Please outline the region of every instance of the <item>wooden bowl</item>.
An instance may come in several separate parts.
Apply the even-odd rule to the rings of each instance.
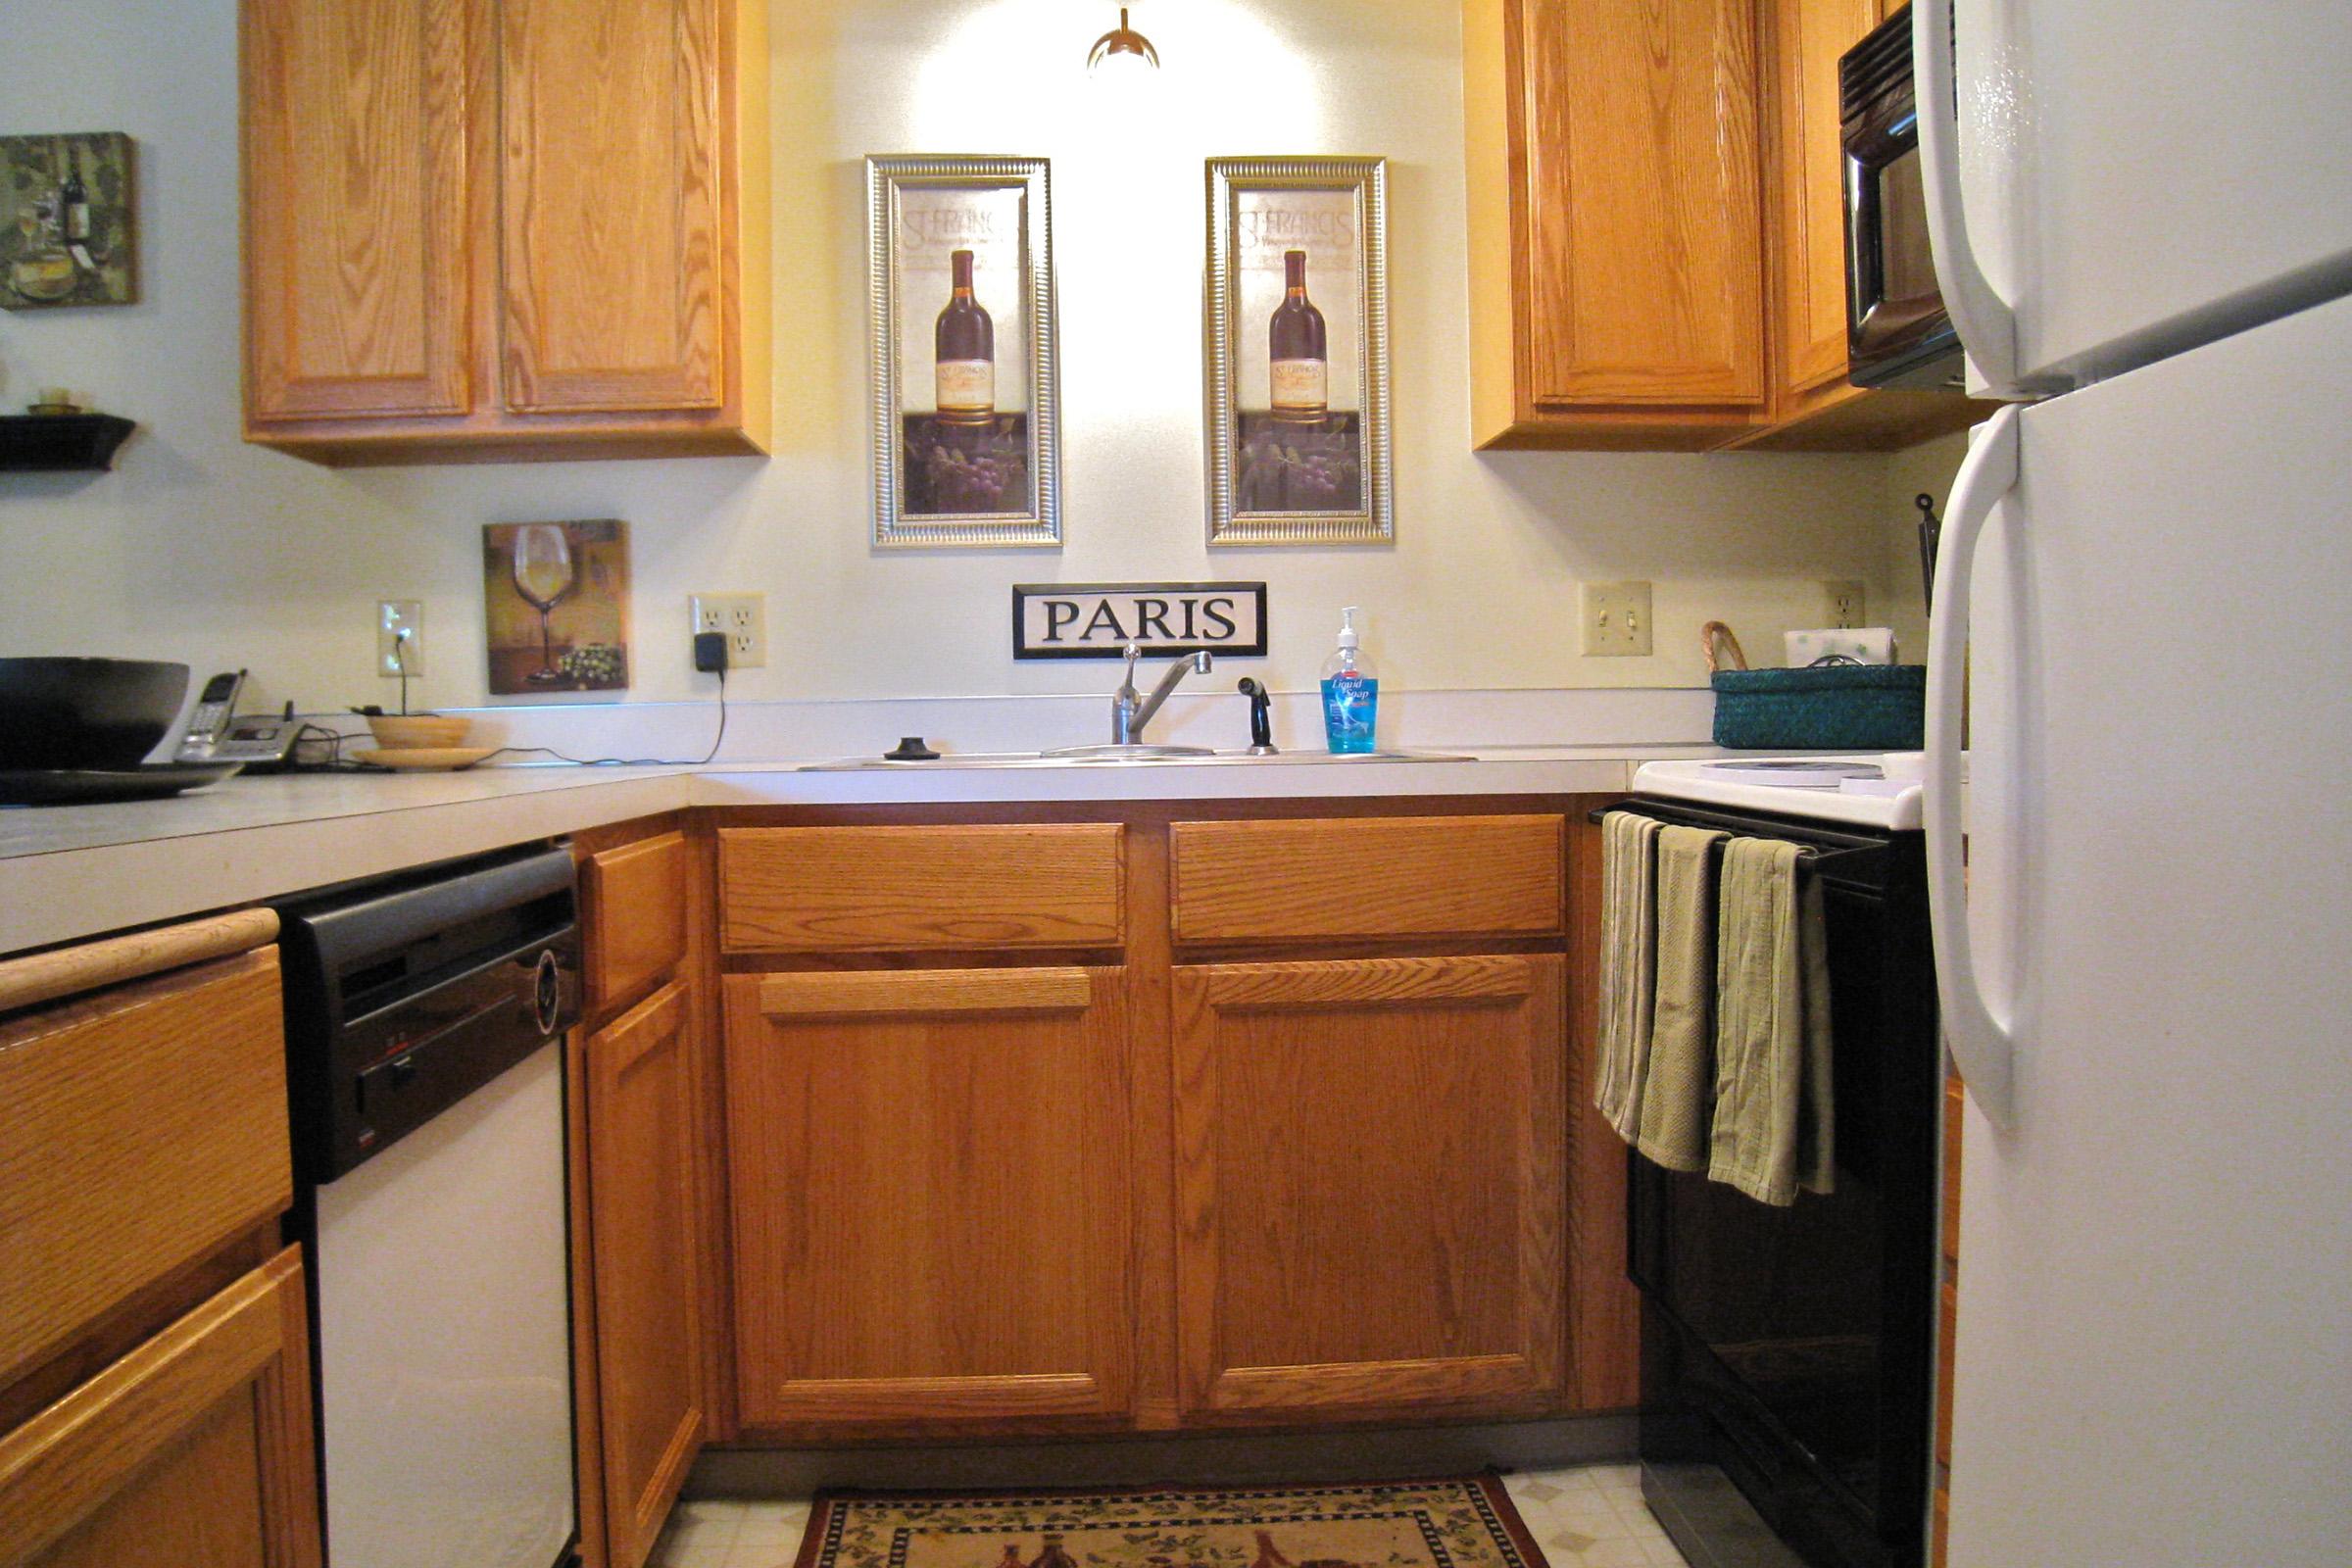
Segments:
[[[370,715],[368,719],[369,730],[378,747],[384,750],[442,749],[460,747],[471,725],[470,718],[436,715]]]

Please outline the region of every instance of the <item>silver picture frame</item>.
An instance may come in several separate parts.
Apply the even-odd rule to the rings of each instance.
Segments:
[[[1062,543],[1057,358],[1050,167],[1045,159],[1009,157],[875,156],[867,158],[874,547],[881,549],[1058,548]],[[989,422],[974,436],[965,417],[946,421],[908,374],[916,346],[906,343],[907,312],[921,313],[941,287],[941,246],[957,243],[950,222],[960,196],[978,225],[963,246],[985,248],[980,266],[1000,306],[1017,306],[1020,319],[1010,338],[1020,357],[1017,415],[1001,413],[995,361],[1007,344],[999,327],[989,365]],[[1025,465],[1013,506],[1001,511],[969,504],[982,486],[959,477],[932,483],[947,459],[959,466],[964,456],[946,439],[952,422],[956,440],[984,442],[991,475]],[[934,417],[929,436],[922,423],[926,407]],[[928,449],[934,462],[915,462]]]
[[[1211,546],[1380,545],[1395,542],[1388,286],[1386,159],[1374,157],[1212,158],[1206,165],[1208,219],[1205,318],[1207,540]],[[1263,315],[1267,264],[1281,268],[1288,247],[1317,232],[1329,237],[1342,262],[1324,270],[1327,281],[1354,280],[1347,310],[1325,320],[1334,343],[1325,356],[1325,416],[1305,421],[1306,441],[1293,443],[1282,427],[1298,428],[1299,415],[1275,412],[1270,390],[1267,410],[1245,407],[1245,368],[1270,352]],[[1346,215],[1354,230],[1344,248],[1337,238]],[[1267,198],[1300,197],[1287,208]],[[1337,498],[1321,505],[1319,490]]]

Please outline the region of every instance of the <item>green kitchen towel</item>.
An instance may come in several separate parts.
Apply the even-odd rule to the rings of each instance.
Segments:
[[[1693,1172],[1708,1168],[1711,1116],[1715,1094],[1713,1033],[1716,927],[1712,848],[1727,835],[1713,830],[1672,825],[1663,832],[1658,847],[1655,985],[1651,1041],[1635,1146],[1644,1156],[1669,1169]]]
[[[1832,1038],[1824,922],[1819,884],[1798,882],[1799,846],[1784,841],[1736,837],[1726,847],[1721,886],[1716,973],[1716,1077],[1709,1175],[1768,1204],[1789,1206],[1800,1190],[1826,1194],[1832,1190],[1834,1113],[1831,1069]]]
[[[1628,811],[1612,811],[1603,817],[1603,860],[1602,926],[1598,983],[1599,1042],[1594,1071],[1596,1108],[1619,1134],[1631,1142],[1640,1116],[1640,1098],[1650,1047],[1652,977],[1654,961],[1654,848],[1661,826],[1656,819]]]

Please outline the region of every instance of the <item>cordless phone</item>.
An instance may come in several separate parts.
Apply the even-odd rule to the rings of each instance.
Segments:
[[[181,762],[200,762],[212,760],[217,746],[231,720],[237,696],[245,680],[246,670],[218,673],[207,681],[190,715],[188,725],[175,757]]]

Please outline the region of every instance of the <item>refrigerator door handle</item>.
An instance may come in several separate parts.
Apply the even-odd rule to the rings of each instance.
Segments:
[[[1971,610],[1971,572],[1984,526],[1994,505],[2015,486],[2019,475],[2018,405],[2000,408],[1977,434],[1950,495],[1940,546],[1929,645],[1926,707],[1925,808],[1929,905],[1934,938],[1935,966],[1947,1043],[1959,1073],[1985,1115],[2004,1131],[2014,1125],[2013,1077],[2015,1043],[2008,1021],[1996,1016],[1977,975],[1969,925],[1963,838],[1962,725]]]
[[[1956,100],[1957,78],[1953,31],[1953,0],[1915,0],[1912,19],[1918,141],[1932,261],[1943,305],[1970,360],[1987,384],[1986,394],[1996,398],[2017,397],[2017,328],[2014,311],[1993,286],[1983,268],[1968,226],[1959,160]]]

